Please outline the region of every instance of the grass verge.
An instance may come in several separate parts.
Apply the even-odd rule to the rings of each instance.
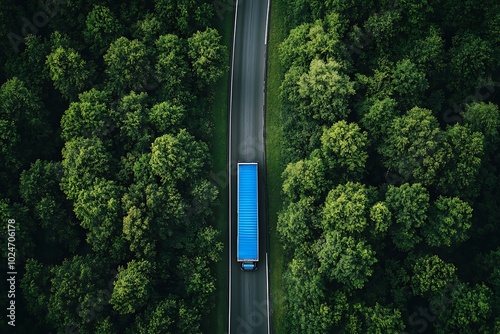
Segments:
[[[221,233],[219,239],[225,245],[221,260],[216,264],[216,279],[217,279],[215,300],[216,306],[213,310],[210,318],[209,333],[227,333],[228,316],[228,273],[227,269],[228,257],[228,249],[227,245],[228,235],[228,188],[227,184],[218,184],[219,196],[220,204],[215,213],[215,226]],[[220,175],[227,172],[227,140],[229,84],[230,77],[229,74],[221,78],[215,89],[215,100],[212,108],[214,125],[213,132],[213,136],[210,145],[210,150],[213,163],[213,170],[216,175]],[[218,29],[222,37],[222,43],[231,51],[232,36],[233,30],[233,11],[226,11],[219,22]],[[227,60],[229,65],[230,57]]]
[[[286,36],[286,32],[284,19],[287,15],[284,0],[273,0],[271,5],[269,29],[267,77],[266,112],[266,152],[269,220],[270,236],[270,290],[272,305],[272,316],[274,333],[286,333],[285,322],[285,307],[284,303],[286,297],[283,285],[283,274],[285,267],[283,259],[283,249],[278,237],[276,230],[278,214],[282,207],[281,190],[281,176],[283,167],[281,155],[282,151],[282,113],[283,107],[279,95],[279,89],[284,75],[284,71],[280,64],[278,50],[279,45]]]

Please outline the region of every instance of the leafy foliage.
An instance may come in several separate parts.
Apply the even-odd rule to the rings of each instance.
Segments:
[[[324,62],[321,60],[316,60],[311,61],[309,71],[301,76],[298,82],[298,91],[301,102],[300,107],[302,111],[312,118],[325,122],[332,123],[338,120],[345,119],[349,113],[347,101],[350,95],[354,94],[354,86],[347,76],[341,73],[341,65],[333,61]]]
[[[446,263],[437,256],[426,256],[418,259],[413,266],[414,275],[412,278],[412,286],[413,290],[416,295],[433,294],[439,293],[441,291],[446,287],[454,283],[456,268],[451,264]]]
[[[212,226],[219,191],[208,179],[211,165],[209,153],[214,87],[227,71],[228,52],[215,25],[213,4],[204,0],[106,2],[77,0],[38,2],[30,0],[22,2],[3,1],[0,19],[4,40],[0,55],[0,214],[2,221],[16,218],[16,266],[20,281],[16,311],[19,318],[32,319],[31,323],[17,323],[19,332],[48,333],[151,333],[168,332],[199,333],[206,330],[207,320],[215,304],[215,286],[214,263],[220,260],[222,249],[218,231]],[[8,332],[4,321],[0,326],[0,332]],[[7,254],[3,248],[2,257],[7,263]],[[6,233],[7,225],[2,223],[1,230]],[[12,34],[6,33],[6,27],[12,27]]]
[[[149,262],[145,261],[137,261],[133,260],[127,264],[127,268],[119,267],[116,281],[114,283],[113,293],[110,300],[110,304],[121,314],[127,314],[134,313],[139,309],[145,306],[148,297],[151,292],[150,273],[153,268]]]
[[[376,263],[375,254],[371,247],[361,240],[357,240],[351,236],[344,236],[340,233],[335,231],[331,233],[327,233],[325,241],[318,244],[318,257],[321,264],[318,271],[323,274],[329,279],[334,279],[346,286],[350,288],[361,289],[365,284],[373,272],[370,266]]]
[[[104,56],[104,60],[107,66],[106,72],[109,82],[109,89],[114,92],[121,94],[131,89],[136,89],[140,87],[145,83],[148,74],[151,71],[150,54],[146,46],[141,42],[137,40],[130,40],[125,37],[120,37],[111,44]]]
[[[282,180],[283,207],[278,217],[276,230],[286,252],[287,269],[284,279],[287,299],[286,322],[289,332],[382,333],[497,333],[500,324],[498,259],[496,254],[500,238],[498,176],[500,119],[497,86],[499,67],[499,3],[492,1],[329,1],[286,1],[287,14],[280,19],[289,33],[279,46],[279,60],[282,70],[280,93],[283,109],[267,111],[282,115],[282,154],[284,162]],[[319,309],[330,313],[328,323],[318,313]]]
[[[227,66],[222,61],[227,58],[227,51],[225,47],[220,44],[221,37],[215,28],[207,28],[206,30],[201,32],[199,31],[194,34],[188,40],[188,54],[194,73],[198,79],[199,86],[214,85],[227,69]]]
[[[75,97],[77,93],[83,90],[87,84],[88,80],[92,73],[91,69],[76,50],[70,48],[66,49],[62,47],[58,47],[49,54],[46,63],[49,68],[49,73],[56,89],[58,89],[65,98],[71,100]]]

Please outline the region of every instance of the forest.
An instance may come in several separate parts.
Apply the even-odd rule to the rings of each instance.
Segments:
[[[402,334],[406,333],[469,334],[496,334],[500,332],[500,5],[497,0],[285,0],[288,11],[284,20],[288,35],[278,48],[284,73],[279,96],[284,104],[282,197],[283,205],[276,228],[286,253],[284,283],[287,333]],[[229,53],[217,28],[217,9],[211,0],[132,0],[124,2],[97,0],[0,0],[0,218],[1,272],[7,273],[9,221],[15,220],[16,316],[17,333],[208,333],[207,324],[215,304],[215,264],[221,257],[223,247],[213,221],[220,194],[209,177],[212,166],[209,143],[213,133],[214,85],[228,73]],[[0,305],[10,305],[7,293],[0,294]],[[0,332],[5,333],[12,329],[2,320]],[[2,292],[10,289],[4,278]]]
[[[229,50],[221,44],[221,36],[216,28],[216,9],[211,1],[197,0],[103,1],[64,0],[28,1],[0,0],[0,198],[2,273],[7,273],[7,220],[16,221],[15,242],[17,279],[16,302],[16,333],[206,333],[207,319],[215,303],[215,282],[214,263],[219,260],[223,246],[213,225],[213,211],[218,202],[218,190],[209,178],[211,161],[209,141],[212,135],[211,107],[214,101],[214,85],[228,70]],[[13,329],[2,320],[0,332],[6,333]],[[1,293],[0,305],[9,305],[7,294]]]
[[[396,0],[333,0],[285,0],[288,15],[284,18],[288,34],[279,47],[280,60],[285,72],[280,90],[283,106],[283,150],[286,164],[282,176],[283,208],[279,214],[277,230],[286,252],[284,281],[287,332],[292,333],[368,333],[372,334],[431,333],[500,333],[500,149],[500,2],[492,0],[426,0],[418,1]]]

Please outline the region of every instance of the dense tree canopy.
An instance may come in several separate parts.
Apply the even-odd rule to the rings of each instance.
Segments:
[[[500,132],[499,94],[497,86],[500,62],[498,1],[347,1],[288,0],[282,22],[288,31],[277,52],[283,71],[280,90],[281,109],[267,111],[282,116],[282,139],[280,148],[284,162],[282,177],[283,207],[278,216],[276,230],[285,251],[283,284],[287,299],[284,322],[289,333],[497,333],[500,327],[498,249],[500,238],[499,194]]]
[[[221,259],[222,245],[213,223],[219,192],[209,179],[211,165],[210,146],[215,85],[227,74],[229,54],[216,27],[214,3],[206,0],[144,1],[133,0],[122,2],[69,0],[41,2],[4,0],[0,6],[0,32],[2,46],[0,56],[0,216],[4,222],[14,217],[18,223],[16,233],[16,266],[19,280],[16,302],[18,333],[206,333],[215,302],[216,280],[214,264]],[[7,322],[0,323],[0,332],[9,332]],[[3,264],[8,262],[6,248],[1,251]],[[1,295],[2,304],[8,303],[5,295]],[[1,231],[6,233],[7,225],[1,224]]]

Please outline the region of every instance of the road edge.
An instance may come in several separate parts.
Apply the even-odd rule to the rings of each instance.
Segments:
[[[229,192],[228,201],[229,201],[228,214],[228,220],[229,230],[228,239],[229,245],[228,268],[229,266],[228,275],[228,330],[227,334],[231,334],[231,303],[232,279],[231,275],[232,271],[232,245],[231,241],[232,237],[232,199],[232,181],[231,183],[232,159],[231,151],[232,145],[232,116],[233,94],[234,68],[234,51],[236,37],[238,9],[239,5],[239,0],[236,0],[234,14],[233,33],[233,37],[231,45],[231,69],[229,101],[228,144],[228,157],[227,172]]]

